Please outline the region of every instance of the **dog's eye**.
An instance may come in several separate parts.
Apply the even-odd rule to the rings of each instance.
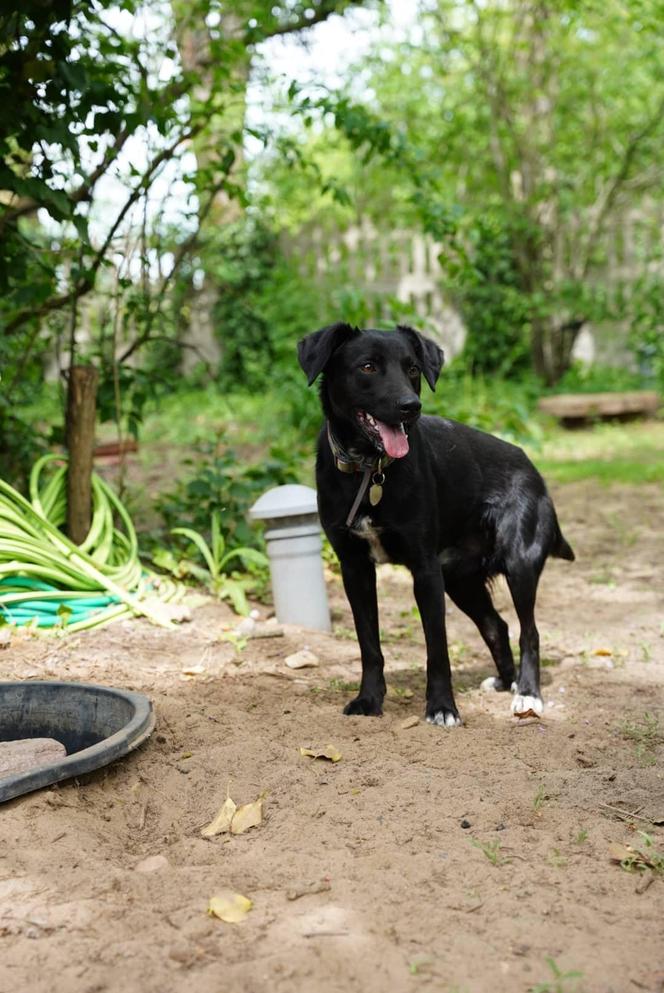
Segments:
[[[377,371],[374,362],[364,362],[360,367],[361,371],[365,373],[374,373]]]
[[[420,372],[419,368],[414,365],[409,368],[408,374],[411,378],[415,378],[419,376]]]

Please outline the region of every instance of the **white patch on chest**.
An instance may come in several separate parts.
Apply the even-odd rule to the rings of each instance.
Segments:
[[[353,526],[352,530],[355,535],[369,543],[371,556],[374,562],[378,564],[390,562],[390,560],[380,540],[380,529],[375,527],[370,517],[365,516],[358,519]]]

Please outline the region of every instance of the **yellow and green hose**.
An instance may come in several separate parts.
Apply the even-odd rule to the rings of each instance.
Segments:
[[[91,528],[80,547],[70,541],[61,529],[66,519],[66,465],[61,456],[50,454],[38,460],[30,474],[30,501],[0,479],[0,614],[6,622],[19,626],[28,625],[41,629],[75,631],[99,625],[126,615],[143,615],[163,627],[171,624],[154,606],[154,598],[169,600],[177,596],[181,588],[172,581],[145,571],[139,559],[136,533],[127,510],[112,489],[94,473],[92,479],[93,510]],[[55,462],[60,463],[46,480],[44,470]]]

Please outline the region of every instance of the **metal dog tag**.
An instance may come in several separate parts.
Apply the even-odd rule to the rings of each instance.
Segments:
[[[376,506],[380,501],[382,497],[383,491],[382,485],[374,483],[369,490],[369,501],[372,506]]]

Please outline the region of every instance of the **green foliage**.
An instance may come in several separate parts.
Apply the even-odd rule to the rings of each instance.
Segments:
[[[453,276],[451,287],[467,329],[463,355],[471,371],[506,376],[526,370],[530,364],[529,344],[530,312],[527,296],[523,293],[515,260],[515,241],[521,237],[521,231],[512,230],[494,214],[487,213],[479,218],[470,232],[463,265],[449,266]]]
[[[640,374],[646,384],[656,386],[664,396],[664,280],[659,276],[650,276],[639,280],[634,287],[630,303],[631,323],[629,342],[635,354]]]
[[[490,842],[483,842],[478,839],[471,839],[473,846],[479,848],[490,862],[495,866],[501,866],[509,860],[501,853],[501,843],[496,839]]]
[[[546,960],[547,965],[551,973],[551,979],[537,984],[530,988],[530,993],[575,993],[579,990],[578,983],[583,977],[583,973],[577,970],[563,971],[553,958],[548,957]]]
[[[482,375],[473,375],[461,356],[443,370],[433,395],[424,394],[423,403],[425,411],[454,419],[491,433],[496,433],[508,440],[538,444],[541,437],[541,429],[534,415],[536,401],[541,391],[541,385],[534,375],[525,375],[518,379],[505,379]]]
[[[571,393],[618,392],[642,389],[647,384],[642,374],[624,366],[610,366],[594,363],[590,364],[578,361],[573,363],[550,392],[555,393]]]
[[[262,538],[258,530],[250,526],[246,518],[247,510],[263,492],[272,487],[296,481],[296,472],[286,453],[275,447],[264,461],[251,463],[230,449],[198,463],[192,476],[157,499],[157,507],[169,531],[186,521],[196,531],[204,533],[215,516],[221,514],[226,524],[226,542],[229,547],[260,547]]]
[[[524,337],[529,341],[533,366],[548,383],[555,383],[568,366],[576,336],[584,322],[611,315],[614,320],[626,320],[630,287],[606,282],[606,259],[619,240],[623,210],[640,208],[648,221],[648,190],[659,192],[658,158],[664,131],[663,35],[655,27],[661,14],[660,0],[646,0],[633,8],[615,0],[601,6],[569,0],[535,13],[516,0],[469,5],[458,0],[432,0],[421,9],[422,41],[380,46],[365,63],[372,113],[399,134],[400,141],[373,140],[377,125],[354,114],[347,127],[357,149],[361,128],[391,168],[401,160],[391,221],[408,195],[425,229],[444,245],[442,259],[470,319],[469,355],[475,367],[498,372],[521,360]],[[659,238],[647,222],[633,231],[637,253],[628,260],[636,273],[659,251]]]
[[[153,560],[158,567],[165,568],[178,578],[192,577],[203,583],[210,592],[221,599],[229,600],[238,614],[249,614],[247,591],[256,587],[256,582],[247,576],[243,577],[229,567],[238,560],[256,576],[264,578],[268,564],[267,556],[254,548],[238,546],[229,549],[221,528],[221,515],[216,509],[211,515],[209,544],[202,534],[188,527],[173,528],[171,533],[182,537],[194,544],[206,564],[204,569],[186,557],[178,558],[169,550],[160,547],[153,553]]]

